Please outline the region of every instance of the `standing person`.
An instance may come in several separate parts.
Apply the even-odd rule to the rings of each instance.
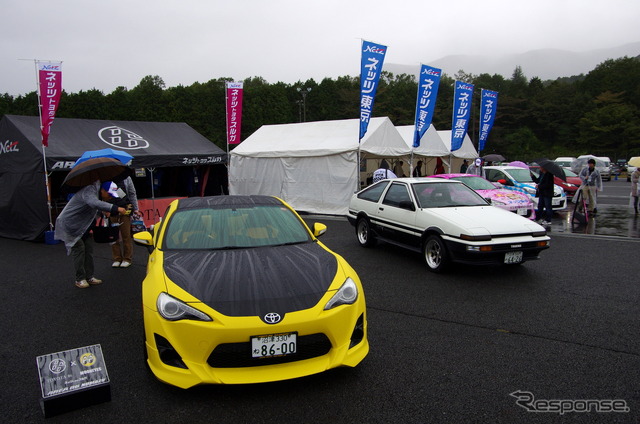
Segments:
[[[553,213],[552,206],[552,202],[554,191],[554,176],[543,167],[540,167],[540,175],[536,176],[533,172],[531,175],[533,181],[537,183],[536,196],[538,199],[538,207],[536,213],[538,221],[541,225],[550,225],[552,220]]]
[[[465,159],[464,159],[460,169],[460,173],[466,173],[469,165],[468,166],[468,161]]]
[[[483,162],[481,158],[476,158],[473,164],[469,165],[466,171],[467,174],[471,174],[475,175],[482,176],[482,162]]]
[[[403,161],[399,160],[401,161],[397,161],[394,167],[393,173],[398,177],[405,177],[403,166]]]
[[[423,176],[422,169],[423,161],[421,160],[420,159],[417,163],[417,164],[413,171],[413,177],[421,177]]]
[[[375,183],[384,179],[393,178],[397,178],[397,175],[393,172],[389,170],[389,166],[386,160],[383,159],[380,164],[380,168],[373,172],[373,178],[372,182]]]
[[[434,174],[444,174],[445,172],[445,168],[444,168],[442,159],[439,156],[437,159],[436,165],[434,170]]]
[[[595,167],[596,163],[595,159],[592,158],[588,160],[588,166],[580,171],[579,176],[582,181],[582,185],[580,188],[588,204],[588,212],[593,214],[597,213],[597,191],[602,191],[602,181],[600,173]]]
[[[55,231],[55,238],[64,242],[68,255],[72,257],[75,273],[75,285],[79,288],[86,288],[103,282],[94,276],[93,243],[89,233],[91,226],[100,211],[114,215],[127,213],[125,208],[107,202],[112,195],[102,188],[99,180],[80,189],[69,201],[56,220]]]
[[[113,203],[126,208],[130,213],[110,218],[111,223],[119,226],[119,232],[120,236],[118,240],[112,243],[112,267],[117,268],[127,268],[132,264],[133,248],[133,243],[131,227],[132,216],[137,217],[139,214],[136,190],[130,175],[121,184],[125,195],[122,199],[120,197],[113,199]],[[110,188],[116,184],[110,182],[103,183],[103,189],[108,184]]]
[[[634,207],[636,216],[638,213],[638,204],[639,200],[638,183],[640,180],[640,168],[636,168],[631,175],[631,189],[632,203]]]

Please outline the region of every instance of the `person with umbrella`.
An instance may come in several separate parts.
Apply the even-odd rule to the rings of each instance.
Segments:
[[[106,201],[114,197],[115,193],[111,193],[101,187],[101,179],[107,180],[127,173],[127,168],[120,162],[114,159],[100,158],[93,158],[73,167],[65,179],[64,184],[68,187],[81,188],[73,195],[56,220],[55,229],[55,238],[64,242],[67,251],[67,255],[72,257],[75,273],[75,285],[79,288],[86,288],[103,282],[94,276],[93,243],[90,237],[90,230],[99,212],[105,212],[109,214],[126,214],[126,209]]]
[[[579,176],[582,181],[582,185],[580,189],[588,205],[588,211],[591,215],[597,213],[597,191],[602,191],[602,181],[600,173],[595,167],[596,165],[596,159],[591,158],[587,162],[588,166],[580,171]]]
[[[537,183],[536,196],[538,199],[538,207],[535,215],[538,217],[538,223],[542,225],[551,225],[553,215],[552,202],[554,191],[554,176],[542,165],[540,165],[540,175],[536,176],[533,172],[530,172],[533,181]]]

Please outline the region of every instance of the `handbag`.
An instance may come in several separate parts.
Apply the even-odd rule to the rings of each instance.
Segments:
[[[131,232],[132,234],[140,232],[147,231],[147,229],[142,219],[135,219],[131,221]]]
[[[110,226],[108,218],[103,218],[101,217],[97,219],[92,228],[93,238],[96,243],[109,243],[117,241],[119,237],[119,226]]]

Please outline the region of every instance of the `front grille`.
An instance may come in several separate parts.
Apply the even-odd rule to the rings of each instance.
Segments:
[[[298,336],[297,341],[297,352],[291,355],[268,358],[251,358],[251,342],[231,343],[218,345],[207,359],[207,363],[214,368],[234,368],[264,366],[299,361],[322,356],[326,354],[331,350],[332,346],[330,341],[325,334],[320,333],[310,335]]]

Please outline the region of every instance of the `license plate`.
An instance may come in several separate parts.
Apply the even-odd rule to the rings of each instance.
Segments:
[[[297,343],[297,333],[294,332],[290,333],[285,333],[257,336],[251,337],[252,349],[252,358],[265,358],[288,355],[296,353]]]
[[[552,206],[558,206],[560,204],[561,200],[562,199],[558,198],[556,199],[552,199]]]
[[[519,215],[523,215],[523,216],[527,214],[527,209],[525,208],[518,208],[517,210],[517,214]]]
[[[505,254],[504,263],[507,264],[514,264],[522,262],[523,255],[523,251],[515,251],[513,252],[508,252]]]

